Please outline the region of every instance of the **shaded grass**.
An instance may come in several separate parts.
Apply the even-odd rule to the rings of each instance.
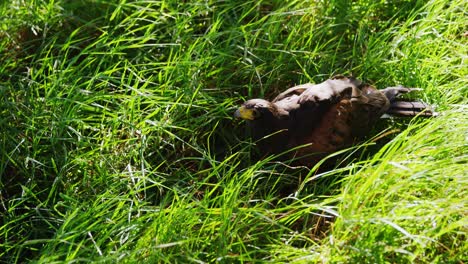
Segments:
[[[465,3],[461,1],[395,1],[391,3],[370,1],[314,3],[303,1],[192,2],[164,1],[82,1],[36,1],[3,3],[0,12],[2,23],[0,48],[1,147],[0,180],[2,217],[0,257],[5,262],[37,261],[46,263],[69,261],[252,262],[257,261],[456,262],[466,258],[466,204],[463,199],[466,187],[466,107],[467,88]],[[232,110],[243,98],[271,96],[295,84],[310,81],[319,82],[337,73],[353,74],[382,87],[397,84],[425,88],[417,96],[438,106],[442,114],[438,120],[381,122],[373,135],[389,126],[401,128],[402,132],[375,155],[364,153],[346,167],[321,174],[268,160],[256,161],[241,124],[232,121]]]

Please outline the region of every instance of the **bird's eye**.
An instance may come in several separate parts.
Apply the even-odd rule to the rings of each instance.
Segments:
[[[256,118],[260,116],[261,114],[259,110],[255,108],[253,109],[252,110],[252,115]]]

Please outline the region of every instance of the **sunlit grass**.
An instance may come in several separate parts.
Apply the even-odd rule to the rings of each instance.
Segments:
[[[84,261],[131,262],[343,262],[426,262],[457,263],[467,259],[466,229],[467,97],[467,46],[465,14],[468,5],[462,1],[382,1],[330,1],[324,3],[301,1],[119,1],[83,1],[11,1],[0,4],[0,79],[1,119],[0,206],[2,214],[0,259],[8,263],[34,261],[45,263]],[[338,73],[355,75],[382,88],[399,84],[424,89],[414,96],[437,106],[441,116],[435,119],[382,120],[365,145],[348,150],[337,157],[341,166],[332,170],[297,168],[271,159],[257,160],[243,124],[232,119],[233,109],[247,97],[271,97],[294,84],[322,81]],[[401,132],[385,134],[374,142],[372,137],[390,128],[398,128]]]

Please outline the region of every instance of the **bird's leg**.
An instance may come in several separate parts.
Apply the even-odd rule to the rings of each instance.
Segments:
[[[389,99],[387,100],[392,101],[397,97],[402,94],[405,94],[414,91],[420,91],[423,89],[419,88],[410,88],[404,87],[400,85],[401,86],[392,87],[388,87],[380,91]]]

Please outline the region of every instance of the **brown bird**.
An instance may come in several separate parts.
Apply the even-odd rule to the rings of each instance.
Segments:
[[[252,137],[256,141],[262,155],[280,154],[293,148],[297,149],[286,154],[288,158],[299,158],[298,163],[305,165],[312,165],[327,155],[357,143],[359,139],[366,135],[379,118],[384,114],[411,116],[431,116],[435,115],[428,105],[421,102],[396,99],[399,95],[420,89],[415,88],[391,87],[381,90],[375,88],[351,77],[337,76],[319,84],[305,84],[293,87],[280,94],[272,102],[261,99],[254,99],[246,101],[235,113],[235,117],[247,120],[252,132]]]

